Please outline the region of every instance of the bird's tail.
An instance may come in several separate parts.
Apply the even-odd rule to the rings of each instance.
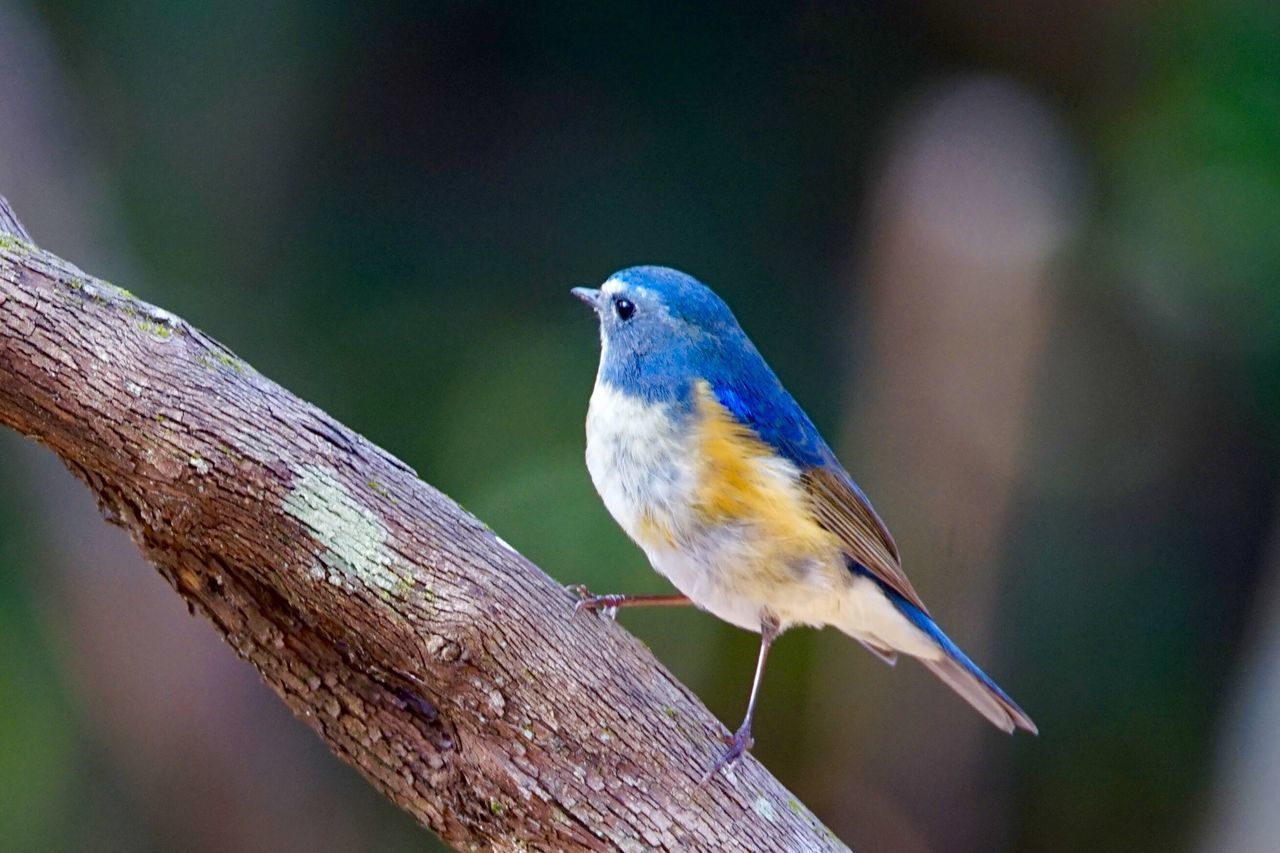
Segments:
[[[892,590],[886,589],[886,593],[894,605],[909,621],[933,640],[943,654],[935,658],[920,657],[921,662],[996,726],[1010,734],[1018,727],[1034,734],[1038,734],[1038,728],[1025,712],[946,635],[928,614]]]

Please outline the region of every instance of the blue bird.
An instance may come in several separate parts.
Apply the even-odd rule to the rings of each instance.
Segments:
[[[745,718],[709,775],[753,748],[751,728],[770,644],[792,625],[835,626],[892,665],[898,652],[915,657],[1001,730],[1038,732],[1030,717],[941,631],[901,568],[897,545],[870,503],[740,327],[727,305],[710,289],[687,274],[665,267],[639,266],[616,272],[599,289],[574,288],[572,293],[593,308],[600,323],[601,359],[586,421],[586,462],[593,482],[611,515],[680,594],[647,596],[591,595],[579,586],[579,609],[599,610],[612,617],[621,606],[693,604],[730,623],[761,634],[761,645]]]

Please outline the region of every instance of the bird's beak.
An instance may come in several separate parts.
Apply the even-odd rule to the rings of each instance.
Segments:
[[[570,291],[573,295],[599,313],[603,296],[601,290],[587,287],[575,287]]]

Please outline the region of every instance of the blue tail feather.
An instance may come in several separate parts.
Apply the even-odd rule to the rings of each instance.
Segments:
[[[1011,704],[1015,704],[1011,698],[946,635],[934,620],[910,602],[892,590],[886,590],[896,607],[915,625],[923,631],[939,645],[946,654],[1003,700]]]
[[[872,579],[900,613],[934,642],[946,656],[943,660],[921,659],[924,664],[995,724],[1006,731],[1022,728],[1033,733],[1038,733],[1036,726],[1021,708],[947,636],[931,617],[904,597],[855,565],[857,573]]]

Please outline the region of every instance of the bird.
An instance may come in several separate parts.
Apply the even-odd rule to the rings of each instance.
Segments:
[[[835,627],[891,665],[900,653],[917,659],[1000,730],[1039,733],[1031,718],[942,631],[903,571],[897,544],[870,502],[715,292],[691,275],[663,266],[634,266],[612,274],[599,288],[575,287],[570,292],[593,309],[598,320],[601,354],[586,418],[586,464],[594,486],[611,516],[679,593],[654,595],[595,595],[577,585],[575,611],[596,611],[612,619],[621,607],[694,605],[733,625],[760,634],[760,646],[744,719],[707,775],[733,763],[754,747],[752,727],[770,646],[791,626]]]

